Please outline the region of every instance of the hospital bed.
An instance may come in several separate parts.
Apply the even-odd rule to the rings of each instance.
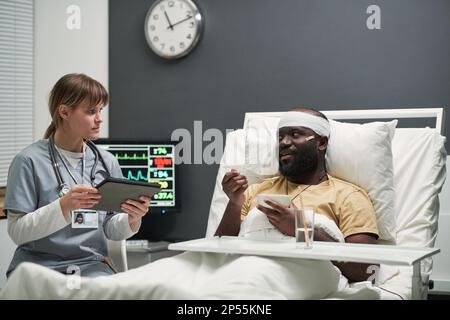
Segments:
[[[379,227],[383,232],[378,250],[385,245],[412,252],[410,256],[395,260],[392,255],[380,253],[373,255],[381,264],[377,285],[367,282],[348,284],[342,276],[335,290],[319,298],[334,299],[426,299],[432,267],[430,256],[438,252],[433,247],[436,239],[439,210],[439,195],[445,180],[445,168],[446,154],[444,146],[445,138],[440,135],[443,127],[443,109],[396,109],[391,110],[332,111],[323,112],[331,119],[340,120],[359,119],[435,118],[435,128],[396,128],[396,122],[375,122],[359,127],[355,124],[332,123],[332,135],[328,151],[327,165],[331,174],[365,186],[375,205],[377,212]],[[254,247],[267,241],[284,246],[286,240],[260,239],[247,246],[248,239],[225,239],[233,242],[242,241],[238,247],[246,249],[242,252],[231,246],[210,250],[219,239],[213,236],[228,201],[220,186],[223,175],[233,166],[246,173],[251,184],[276,174],[276,155],[273,151],[277,120],[282,113],[246,113],[243,129],[237,130],[228,134],[223,157],[218,173],[209,215],[206,238],[172,245],[168,249],[189,251],[174,257],[164,259],[112,276],[93,279],[82,279],[81,290],[66,290],[66,277],[38,265],[22,264],[17,270],[17,275],[0,294],[1,298],[25,298],[134,299],[147,298],[170,299],[213,298],[265,298],[269,299],[298,298],[304,295],[295,295],[295,290],[302,290],[301,286],[291,288],[284,294],[277,294],[275,290],[259,290],[259,286],[243,288],[251,281],[235,283],[228,293],[221,295],[211,292],[222,288],[221,280],[236,274],[236,269],[229,268],[225,270],[219,268],[237,255],[220,253],[244,253],[249,250],[238,270],[247,264],[252,268],[261,268],[262,272],[284,271],[290,276],[297,274],[297,262],[277,265],[270,264],[270,259],[265,259],[274,252],[258,252]],[[261,151],[262,156],[255,160],[251,146]],[[125,250],[116,250],[120,261],[124,261]],[[295,259],[307,268],[311,260],[305,259]],[[196,250],[195,241],[203,241],[201,250]],[[369,155],[365,148],[358,150],[358,145],[373,149]],[[284,284],[288,285],[294,278],[286,277]],[[188,278],[183,274],[185,270],[192,273]],[[314,278],[325,282],[326,276]],[[197,257],[202,263],[202,269],[198,267]],[[216,267],[221,277],[214,276]],[[363,141],[373,137],[376,141]],[[350,149],[353,153],[346,154],[346,149]],[[262,281],[266,281],[265,277],[257,277]],[[322,270],[328,266],[320,265]],[[184,281],[185,286],[178,285]],[[203,282],[203,287],[197,284]]]
[[[437,235],[437,227],[439,212],[439,194],[445,181],[446,173],[445,165],[447,156],[444,145],[446,139],[441,136],[443,129],[443,109],[394,109],[329,111],[323,112],[328,118],[341,121],[356,120],[363,122],[378,121],[369,124],[365,129],[356,125],[341,126],[340,123],[332,123],[332,131],[328,151],[333,159],[327,156],[327,165],[332,175],[362,186],[379,203],[377,217],[383,220],[381,227],[388,234],[380,235],[379,244],[411,249],[433,248]],[[272,151],[276,142],[267,143],[267,139],[274,137],[278,122],[283,112],[264,112],[262,113],[246,113],[243,129],[230,133],[227,138],[227,143],[217,178],[209,216],[206,237],[212,237],[220,221],[228,200],[221,188],[221,181],[226,171],[233,167],[241,170],[249,177],[250,183],[256,183],[276,175],[276,154]],[[433,285],[429,280],[432,269],[432,261],[429,257],[410,267],[392,265],[393,261],[384,260],[380,257],[378,261],[381,265],[378,286],[381,299],[422,299],[426,298],[429,287]],[[411,119],[414,118],[434,119],[434,128],[396,128],[397,124],[392,122],[380,123],[380,119]],[[395,132],[393,136],[386,135],[385,140],[379,135],[361,135],[361,130],[377,130],[370,125],[388,126]],[[205,242],[171,246],[175,249],[184,249],[198,251],[197,247],[209,250],[218,245],[211,239],[211,243]],[[357,294],[352,296],[352,288],[372,286],[367,283],[359,283],[343,289],[329,296],[358,298]],[[369,190],[374,187],[369,181],[364,181],[363,175],[383,185],[377,190]],[[263,150],[263,154],[273,153],[269,158],[260,157],[255,159],[254,154]],[[357,146],[362,143],[375,146],[372,151]],[[339,156],[346,149],[351,149],[355,154]],[[436,254],[439,250],[425,249],[430,256]],[[373,137],[380,140],[374,143],[364,140]],[[382,213],[385,209],[390,209],[390,218]],[[393,224],[391,230],[386,229],[387,222]],[[349,131],[339,136],[339,130]],[[385,207],[388,202],[392,203],[391,208]],[[230,242],[229,246],[231,251],[235,248]],[[226,245],[221,252],[227,252]],[[339,138],[333,140],[333,134]]]

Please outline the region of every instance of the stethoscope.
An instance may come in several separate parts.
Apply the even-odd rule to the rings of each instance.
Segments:
[[[54,170],[58,183],[59,192],[58,193],[60,198],[70,191],[70,187],[64,180],[59,169],[59,165],[56,158],[56,152],[60,156],[61,160],[71,176],[75,180],[67,166],[59,153],[56,149],[54,142],[54,135],[50,135],[48,144],[49,154],[52,162],[52,166]],[[95,157],[94,164],[91,170],[90,177],[92,186],[94,183],[96,172],[95,173],[99,158],[102,163],[106,171],[100,169],[99,173],[101,173],[106,177],[110,176],[108,168],[102,156],[97,148],[93,142],[89,140],[85,140],[86,145],[93,151]],[[84,172],[84,158],[82,167]]]

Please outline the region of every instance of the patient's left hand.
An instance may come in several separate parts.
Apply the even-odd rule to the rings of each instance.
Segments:
[[[269,200],[264,201],[274,209],[266,208],[258,204],[257,208],[264,213],[267,217],[270,223],[273,225],[282,233],[289,236],[295,236],[295,218],[293,209],[284,207],[276,202]]]
[[[124,212],[128,214],[128,221],[130,225],[132,225],[137,222],[144,216],[145,216],[149,209],[150,198],[145,196],[140,196],[140,198],[141,202],[129,199],[124,202],[121,204],[121,208]]]

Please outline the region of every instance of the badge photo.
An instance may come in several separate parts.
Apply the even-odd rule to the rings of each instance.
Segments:
[[[91,210],[74,210],[76,211],[72,211],[72,228],[98,228],[98,215],[97,211]]]

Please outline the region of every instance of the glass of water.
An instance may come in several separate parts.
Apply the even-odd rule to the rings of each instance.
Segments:
[[[294,208],[295,220],[295,225],[296,247],[299,248],[303,248],[307,249],[312,248],[313,244],[314,232],[314,219],[315,215],[313,209],[309,208]]]

